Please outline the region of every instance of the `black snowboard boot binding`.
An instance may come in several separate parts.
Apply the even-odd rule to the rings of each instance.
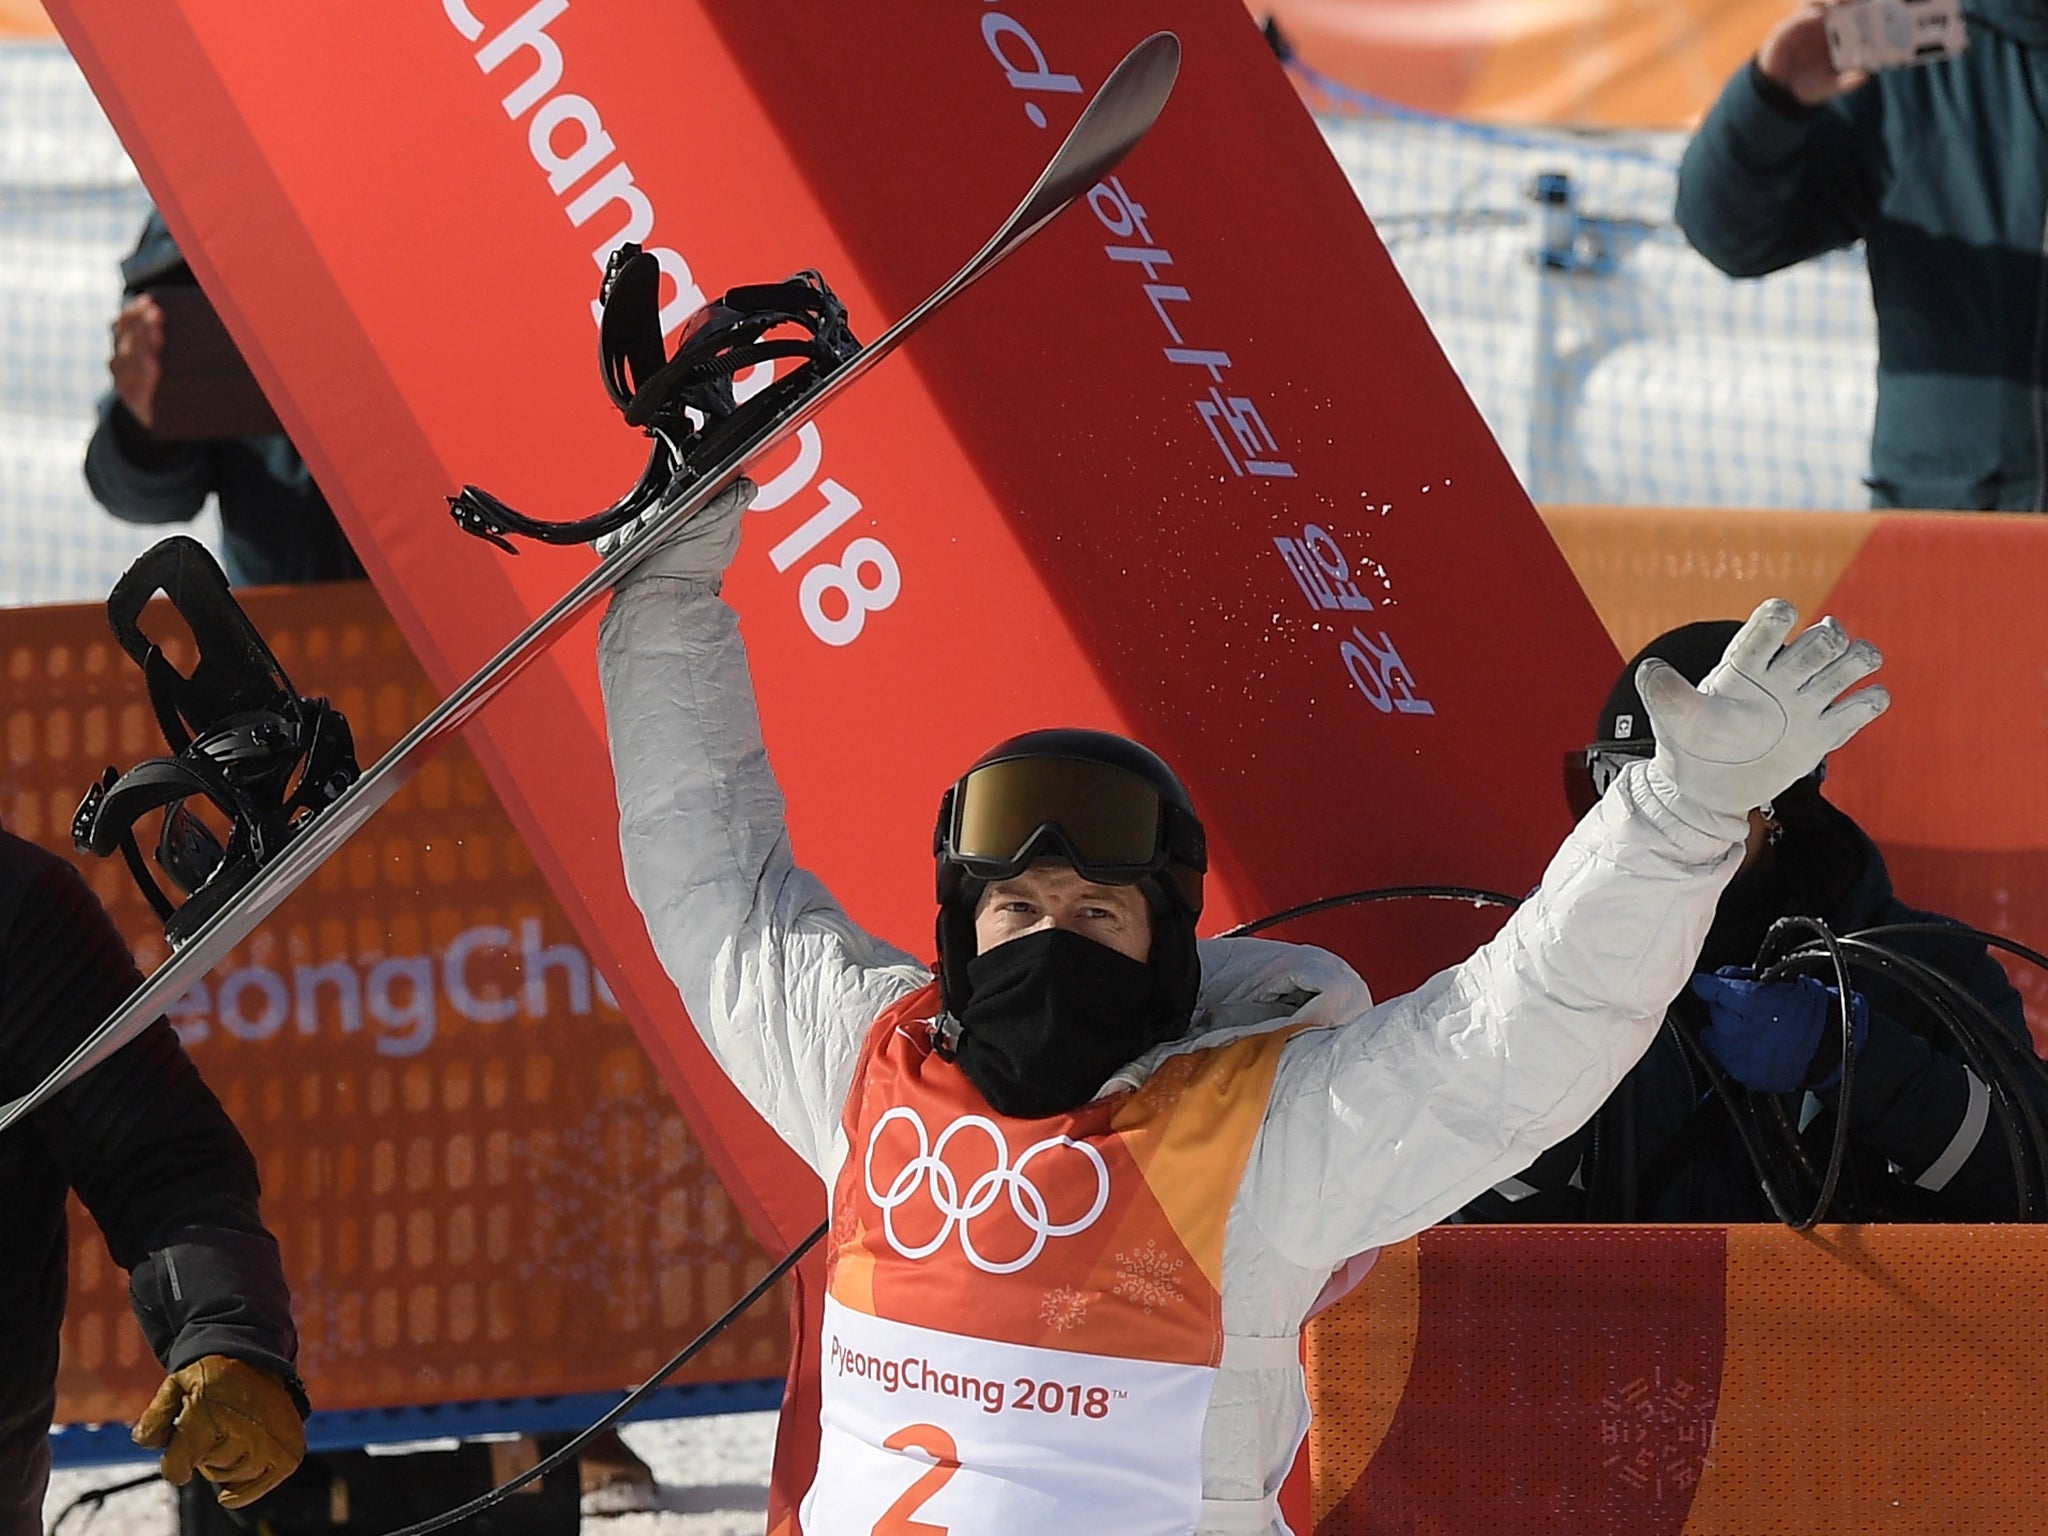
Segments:
[[[847,327],[844,307],[816,271],[801,271],[782,283],[739,286],[699,308],[682,327],[672,356],[665,351],[660,321],[658,261],[631,242],[613,253],[603,283],[600,361],[605,389],[626,420],[655,440],[647,465],[632,491],[604,511],[579,521],[548,522],[526,517],[490,493],[470,484],[449,500],[450,511],[461,528],[516,553],[506,533],[555,544],[586,543],[622,527],[656,506],[671,501],[862,349]],[[798,358],[800,363],[739,403],[733,376],[759,363]]]
[[[119,849],[175,949],[184,942],[360,775],[347,720],[324,699],[299,695],[270,650],[233,597],[223,572],[202,544],[181,535],[154,545],[119,579],[108,601],[109,622],[122,648],[143,669],[153,709],[173,753],[121,773],[112,766],[88,791],[72,823],[74,844],[102,858]],[[189,676],[181,674],[139,626],[144,606],[161,590],[191,628],[200,655]],[[186,898],[175,905],[141,857],[134,831],[136,820],[158,807],[166,811],[153,856]],[[232,825],[226,844],[185,802],[196,796],[210,802]]]

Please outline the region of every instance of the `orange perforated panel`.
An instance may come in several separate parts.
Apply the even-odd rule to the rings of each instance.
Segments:
[[[302,1337],[302,1369],[317,1407],[335,1409],[609,1389],[638,1380],[726,1307],[767,1265],[473,760],[459,745],[430,764],[360,835],[172,1011],[173,1023],[260,1157],[267,1218],[283,1245]],[[118,651],[97,605],[0,612],[5,758],[0,764],[0,817],[11,830],[68,855],[71,812],[100,769],[164,754],[137,669]],[[301,690],[329,695],[349,718],[366,764],[436,701],[425,679],[368,585],[243,593],[244,604]],[[132,1419],[159,1378],[127,1307],[125,1284],[87,1220],[74,1207],[73,1286],[60,1383],[60,1420]],[[786,1365],[786,1300],[768,1299],[701,1357],[684,1380],[776,1376]],[[165,954],[161,930],[118,860],[77,860],[148,968]]]
[[[1765,1227],[1440,1227],[1388,1254],[1360,1289],[1309,1329],[1317,1536],[1393,1531],[1712,1536],[1863,1536],[1867,1533],[2033,1533],[2048,1495],[2048,1432],[2038,1408],[2048,1367],[2048,1321],[2030,1299],[2048,1279],[2048,1232],[2029,1227],[1826,1227],[1810,1234]]]
[[[1545,522],[1619,651],[1626,657],[1672,626],[1695,618],[1746,614],[1767,597],[1782,597],[1816,618],[1836,584],[1878,523],[1867,513],[1742,513],[1613,507],[1545,509]]]

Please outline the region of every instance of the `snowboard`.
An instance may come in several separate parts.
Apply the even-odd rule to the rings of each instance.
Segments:
[[[692,483],[685,495],[663,506],[631,541],[614,551],[418,723],[161,964],[126,1001],[34,1089],[0,1106],[1,1133],[126,1044],[229,953],[380,809],[444,743],[681,525],[924,325],[935,313],[987,274],[1120,163],[1157,120],[1178,75],[1181,47],[1173,32],[1158,32],[1138,44],[1105,79],[1021,202],[973,257],[873,342],[848,359]]]

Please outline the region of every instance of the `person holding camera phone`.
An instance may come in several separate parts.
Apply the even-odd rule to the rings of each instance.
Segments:
[[[1684,153],[1677,192],[1676,221],[1696,249],[1732,277],[1762,276],[1862,239],[1866,247],[1878,335],[1878,395],[1868,478],[1874,507],[2047,511],[2048,351],[2042,289],[2048,266],[2048,140],[2039,105],[2048,81],[2048,0],[1964,0],[1958,19],[1954,0],[1822,0],[1794,8],[1765,38],[1755,58],[1730,81]],[[1906,46],[1837,62],[1830,49],[1830,22],[1838,40],[1907,38]]]
[[[141,524],[185,522],[198,515],[210,495],[218,499],[223,531],[222,563],[234,586],[300,583],[361,578],[364,572],[307,466],[277,424],[198,287],[160,214],[152,210],[134,252],[123,261],[124,303],[113,323],[109,368],[114,388],[100,403],[99,422],[86,450],[85,475],[94,498],[118,519]]]

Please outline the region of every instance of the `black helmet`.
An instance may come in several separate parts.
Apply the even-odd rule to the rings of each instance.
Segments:
[[[942,797],[934,838],[938,911],[939,970],[946,1007],[957,1014],[967,1001],[967,963],[977,954],[973,910],[988,881],[1012,877],[1039,860],[1054,859],[1099,882],[1141,886],[1155,919],[1151,963],[1165,972],[1192,1015],[1199,970],[1194,951],[1194,923],[1202,909],[1206,851],[1204,832],[1185,787],[1161,758],[1135,741],[1106,731],[1053,727],[1011,737],[981,755]]]

